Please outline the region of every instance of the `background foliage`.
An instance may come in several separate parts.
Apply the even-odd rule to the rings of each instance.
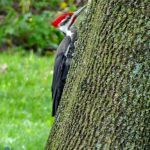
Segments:
[[[50,25],[50,24],[54,18],[58,15],[59,11],[66,9],[66,11],[72,11],[76,9],[75,5],[73,5],[73,1],[71,0],[70,0],[66,2],[59,0],[43,0],[39,1],[33,0],[11,0],[7,1],[5,0],[1,0],[0,3],[0,49],[2,50],[7,49],[10,47],[21,47],[27,50],[30,50],[42,52],[46,50],[52,50],[56,49],[56,48],[64,36]]]

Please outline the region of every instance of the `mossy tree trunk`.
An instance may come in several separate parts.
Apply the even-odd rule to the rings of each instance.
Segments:
[[[82,24],[81,30],[75,57],[70,71],[65,89],[56,119],[48,140],[46,148],[48,150],[78,150],[82,149],[87,150],[93,149],[98,150],[117,149],[115,150],[128,149],[133,150],[137,149],[142,150],[150,150],[150,0],[98,0],[100,1],[93,0],[91,4],[88,6],[88,10],[85,15],[85,25]]]

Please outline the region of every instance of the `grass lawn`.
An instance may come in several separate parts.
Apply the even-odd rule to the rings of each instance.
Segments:
[[[33,54],[24,54],[26,55],[18,54],[0,53],[0,150],[8,149],[15,150],[43,150],[47,139],[49,134],[49,132],[53,122],[53,118],[51,116],[51,90],[52,74],[54,58],[53,56],[47,57],[40,57]]]

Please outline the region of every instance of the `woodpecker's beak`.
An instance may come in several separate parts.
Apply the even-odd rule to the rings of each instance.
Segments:
[[[74,16],[78,17],[82,11],[86,8],[86,5],[80,8],[80,9],[75,12],[74,12],[73,16]]]

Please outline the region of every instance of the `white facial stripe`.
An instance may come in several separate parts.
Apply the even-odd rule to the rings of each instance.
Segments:
[[[66,24],[69,20],[71,17],[72,16],[65,16],[67,17],[60,22],[60,26],[62,26]]]

